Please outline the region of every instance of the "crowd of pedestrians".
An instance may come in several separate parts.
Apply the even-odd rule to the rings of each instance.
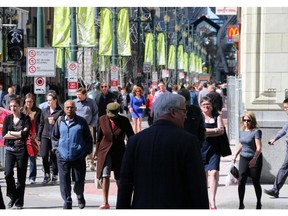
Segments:
[[[36,107],[35,95],[28,93],[21,99],[16,96],[14,87],[9,87],[7,93],[3,95],[3,88],[0,84],[1,105],[13,113],[6,116],[3,124],[2,133],[5,140],[5,168],[4,172],[7,188],[7,196],[11,199],[6,208],[23,209],[28,163],[29,167],[28,179],[30,184],[35,184],[37,173],[36,157],[41,155],[44,177],[42,184],[60,183],[60,195],[64,202],[63,209],[72,209],[72,188],[77,197],[78,206],[81,210],[86,207],[85,192],[86,168],[95,171],[95,181],[102,190],[103,202],[98,209],[110,209],[109,193],[111,170],[118,187],[116,208],[121,209],[135,208],[140,209],[217,209],[216,197],[219,180],[222,136],[226,135],[222,115],[223,93],[212,84],[203,83],[195,85],[168,86],[161,80],[157,86],[151,86],[145,90],[139,83],[120,88],[118,94],[111,92],[107,82],[100,82],[100,92],[92,99],[87,96],[87,91],[83,86],[78,89],[74,100],[66,100],[62,108],[56,92],[52,90],[47,93],[45,102]],[[262,168],[262,131],[258,127],[256,118],[253,112],[245,112],[241,118],[240,142],[232,156],[232,163],[239,159],[239,174],[238,185],[239,209],[245,209],[244,198],[247,178],[251,176],[256,195],[256,209],[262,209],[261,197],[262,193],[260,179]],[[263,191],[276,198],[288,175],[286,158],[279,171],[272,189]],[[286,124],[268,144],[272,145],[288,132]],[[145,116],[148,120],[149,128],[142,130],[142,121]],[[0,208],[5,208],[0,187]],[[288,109],[288,98],[283,102],[286,113]],[[17,182],[13,171],[16,165]]]

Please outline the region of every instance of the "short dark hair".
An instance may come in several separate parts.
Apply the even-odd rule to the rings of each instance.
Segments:
[[[288,103],[288,98],[287,98],[282,102],[284,103]]]
[[[190,94],[189,90],[188,90],[184,88],[183,88],[179,90],[178,93],[179,94],[183,96],[184,96],[185,100],[190,102]]]

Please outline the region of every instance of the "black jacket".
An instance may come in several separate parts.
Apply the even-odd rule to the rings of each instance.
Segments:
[[[194,135],[198,138],[199,142],[199,146],[201,150],[202,147],[202,144],[205,139],[205,133],[206,129],[205,128],[201,110],[198,106],[194,105],[186,105],[186,111],[187,109],[186,118],[184,124],[184,129],[188,132]]]
[[[121,167],[120,181],[119,183],[116,209],[126,209],[130,208],[141,209],[208,209],[209,205],[206,178],[203,164],[199,147],[197,145],[197,138],[182,129],[178,128],[170,122],[165,120],[158,120],[150,127],[130,137],[129,137]]]
[[[19,150],[26,150],[26,141],[28,137],[30,130],[31,124],[30,117],[22,113],[19,121],[15,127],[13,124],[13,114],[6,116],[4,120],[2,131],[2,136],[4,137],[7,133],[9,131],[20,131],[22,130],[21,134],[21,138],[13,140],[11,139],[5,139],[4,143],[6,147],[7,146],[10,146],[15,148]],[[26,127],[26,131],[25,129]]]
[[[48,121],[48,117],[49,117],[53,116],[55,122],[57,121],[58,117],[64,114],[64,112],[60,106],[56,107],[55,111],[51,114],[50,113],[50,107],[48,106],[47,108],[43,109],[41,115],[39,128],[37,134],[37,140],[41,141],[42,136],[43,137],[46,138],[51,139],[53,127],[53,125],[50,125]]]
[[[113,102],[117,101],[117,96],[114,94],[110,92],[108,92],[104,97],[104,95],[102,92],[96,95],[96,103],[98,107],[98,117],[99,117],[106,114],[106,108],[107,104]]]

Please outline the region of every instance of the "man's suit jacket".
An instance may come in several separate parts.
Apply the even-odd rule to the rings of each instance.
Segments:
[[[208,209],[209,205],[206,178],[197,138],[183,129],[177,128],[171,122],[164,120],[157,120],[152,126],[129,138],[122,163],[116,208],[159,209]]]

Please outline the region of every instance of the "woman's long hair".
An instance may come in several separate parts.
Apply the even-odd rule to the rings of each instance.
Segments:
[[[33,105],[31,109],[31,111],[36,111],[37,107],[36,106],[36,101],[35,96],[31,93],[27,93],[24,98],[23,102],[23,106],[21,110],[21,112],[25,114],[25,115],[29,115],[28,108],[25,102],[27,98],[28,99],[32,99],[33,101]]]

